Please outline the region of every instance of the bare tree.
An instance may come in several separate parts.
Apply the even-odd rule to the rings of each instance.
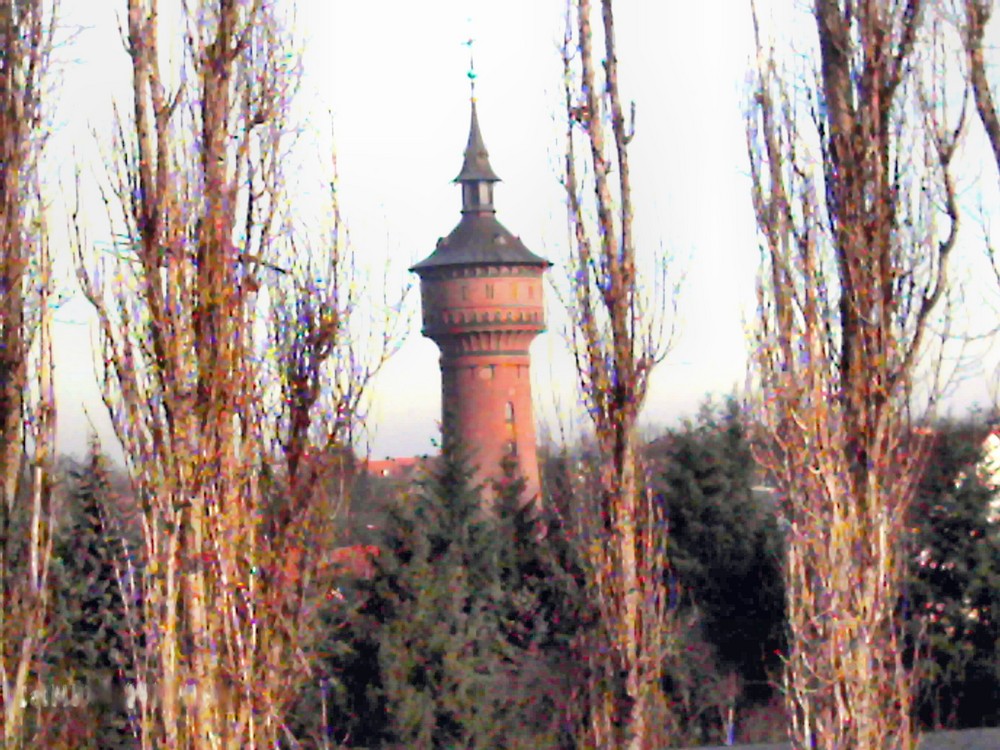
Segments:
[[[350,269],[335,208],[333,248],[323,281],[317,283],[315,256],[293,242],[280,167],[289,150],[288,107],[297,82],[296,59],[276,4],[270,0],[202,0],[162,9],[157,0],[127,0],[126,47],[131,60],[133,105],[129,115],[120,115],[114,151],[122,156],[103,198],[122,251],[94,262],[86,256],[82,217],[75,215],[81,284],[99,313],[105,397],[142,505],[145,543],[142,577],[143,638],[139,690],[143,747],[271,748],[288,738],[283,714],[312,668],[312,647],[319,634],[319,604],[328,592],[321,574],[332,515],[324,494],[331,478],[344,480],[364,387],[390,347],[363,369],[352,347]],[[331,369],[355,374],[349,390],[330,376]]]
[[[960,25],[966,60],[968,78],[977,110],[996,164],[998,181],[1000,184],[1000,114],[997,109],[987,70],[987,61],[986,30],[993,18],[994,4],[993,0],[961,0]],[[987,240],[987,249],[997,283],[1000,287],[1000,252]]]
[[[984,45],[986,29],[991,20],[994,8],[993,0],[962,0],[962,8],[964,12],[963,35],[969,78],[976,107],[983,125],[999,171],[1000,169],[1000,115],[997,110],[991,89],[986,64],[986,51]]]
[[[650,372],[665,353],[662,332],[644,318],[646,301],[637,278],[629,152],[633,118],[627,119],[619,86],[613,2],[602,0],[598,13],[588,0],[571,0],[567,7],[567,30],[563,48],[566,81],[565,102],[568,117],[564,183],[567,195],[572,246],[570,308],[576,365],[601,457],[596,498],[582,481],[573,492],[579,535],[584,545],[590,586],[599,604],[604,643],[592,642],[585,647],[592,677],[589,692],[589,727],[585,728],[585,745],[599,747],[621,744],[633,749],[660,746],[655,717],[663,708],[660,679],[669,644],[671,621],[666,588],[665,527],[658,507],[647,491],[638,455],[637,420],[646,396]],[[627,706],[619,706],[612,687],[620,674],[624,675]],[[612,728],[618,720],[623,728],[620,740]],[[599,70],[594,58],[604,57],[603,70]],[[599,18],[596,37],[591,25]]]
[[[818,55],[814,80],[785,81],[774,52],[757,39],[759,59],[747,131],[755,211],[763,241],[755,363],[764,431],[758,453],[779,486],[787,527],[785,572],[790,638],[785,683],[791,737],[796,748],[909,748],[916,744],[910,716],[912,681],[901,654],[902,631],[897,618],[905,567],[906,515],[920,468],[920,445],[911,422],[912,388],[934,308],[946,289],[946,265],[956,239],[958,214],[950,168],[963,116],[954,129],[947,129],[943,76],[925,79],[930,70],[935,28],[926,20],[923,0],[814,0]]]
[[[266,455],[271,457],[273,470],[267,473],[263,542],[270,565],[270,586],[264,603],[270,614],[271,663],[265,676],[284,711],[290,707],[317,656],[314,649],[325,642],[318,604],[328,599],[337,570],[331,554],[336,547],[338,522],[347,504],[357,469],[353,448],[361,428],[371,382],[403,340],[406,319],[395,305],[386,304],[381,317],[373,295],[362,304],[358,270],[340,210],[335,163],[331,172],[326,235],[315,245],[296,236],[308,237],[308,232],[288,232],[282,257],[283,269],[271,275],[266,288],[269,296],[266,335],[265,399],[275,404],[274,419],[264,421]],[[289,662],[290,653],[299,657]]]
[[[3,706],[3,746],[22,747],[29,683],[40,652],[49,597],[47,582],[51,543],[50,512],[55,420],[52,374],[50,309],[51,269],[38,166],[44,143],[46,78],[55,30],[56,3],[43,0],[0,1],[0,256],[0,538],[0,684]]]

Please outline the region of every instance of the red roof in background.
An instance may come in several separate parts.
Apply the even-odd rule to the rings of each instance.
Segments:
[[[323,562],[334,569],[337,573],[363,579],[369,579],[374,576],[375,568],[375,559],[380,555],[380,549],[373,545],[354,545],[333,549]]]
[[[366,462],[366,470],[369,475],[393,478],[397,478],[407,476],[417,469],[425,458],[415,456],[413,457],[406,457],[390,458],[382,460],[370,460]]]

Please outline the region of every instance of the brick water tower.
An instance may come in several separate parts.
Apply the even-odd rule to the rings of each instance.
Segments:
[[[455,181],[461,185],[462,207],[460,222],[447,237],[439,239],[434,253],[409,269],[420,276],[424,335],[435,341],[441,352],[443,429],[465,447],[490,498],[491,479],[499,478],[501,461],[508,455],[515,457],[527,484],[526,500],[539,495],[539,476],[531,392],[529,347],[533,339],[545,329],[542,276],[551,263],[529,251],[522,242],[497,221],[493,200],[494,184],[499,181],[490,164],[480,130],[473,96],[470,131],[462,168]]]

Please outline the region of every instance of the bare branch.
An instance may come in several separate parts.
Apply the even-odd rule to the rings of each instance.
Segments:
[[[924,2],[816,0],[814,10],[819,39],[819,73],[808,94],[815,133],[797,113],[794,90],[784,84],[774,49],[765,49],[757,26],[758,63],[747,132],[754,205],[763,245],[755,364],[765,436],[758,440],[758,456],[778,484],[788,525],[786,580],[791,649],[786,662],[785,686],[793,743],[802,747],[909,748],[915,743],[910,716],[912,676],[903,666],[896,606],[906,567],[901,547],[908,507],[920,469],[923,444],[910,421],[913,373],[934,313],[947,288],[947,262],[955,242],[959,218],[950,164],[965,121],[961,115],[953,128],[944,123],[944,92],[938,87],[926,96],[920,76],[945,77],[923,50],[933,48],[936,30],[924,21]],[[819,142],[822,162],[811,161],[807,145]]]
[[[567,123],[564,184],[572,249],[570,291],[571,336],[579,381],[594,427],[601,460],[597,493],[581,485],[574,494],[580,537],[586,547],[587,571],[600,602],[602,625],[613,647],[604,655],[589,653],[593,674],[623,674],[630,707],[621,718],[624,746],[637,749],[657,740],[657,728],[652,718],[662,700],[658,682],[673,621],[665,588],[665,529],[648,492],[637,454],[637,420],[646,396],[651,369],[666,355],[665,343],[656,333],[662,330],[662,308],[644,300],[637,273],[629,147],[634,135],[634,105],[626,122],[619,83],[614,11],[610,0],[602,0],[599,15],[588,0],[571,0],[567,5],[563,58]],[[605,746],[615,721],[616,700],[591,686],[583,742]],[[603,54],[603,71],[598,70],[594,60]],[[599,17],[600,31],[595,35],[591,25]]]
[[[5,747],[18,748],[33,745],[38,739],[26,735],[25,713],[29,675],[36,674],[49,603],[48,574],[52,536],[52,473],[56,419],[52,380],[51,321],[52,268],[38,166],[46,140],[48,68],[58,7],[53,0],[5,0],[0,3],[0,258],[0,600],[0,701],[4,707],[1,739]]]
[[[986,132],[990,146],[993,152],[998,170],[1000,170],[1000,121],[987,75],[984,51],[984,40],[985,32],[993,13],[993,0],[963,0],[964,16],[964,32],[963,37],[968,68],[968,73],[977,109]]]
[[[347,395],[325,391],[330,362],[356,362],[346,330],[350,264],[341,265],[335,248],[329,285],[314,285],[313,269],[280,258],[282,231],[291,226],[281,167],[290,147],[289,106],[299,80],[285,27],[275,4],[256,0],[202,0],[182,3],[176,35],[155,0],[129,0],[127,29],[134,105],[118,118],[113,151],[120,156],[101,189],[117,252],[92,259],[76,215],[76,248],[82,288],[99,313],[105,398],[143,507],[144,553],[142,604],[146,635],[142,679],[151,694],[141,708],[144,747],[275,747],[283,731],[284,715],[310,670],[319,627],[317,602],[323,598],[322,556],[333,518],[327,492],[335,482],[334,503],[346,493],[352,458],[352,438],[366,378]],[[262,284],[278,268],[283,282]],[[284,450],[271,451],[276,434]],[[180,54],[166,41],[180,39]]]

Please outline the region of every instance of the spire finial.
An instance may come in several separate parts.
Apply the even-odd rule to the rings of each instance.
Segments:
[[[476,75],[474,63],[474,45],[475,41],[474,37],[470,32],[470,36],[463,44],[469,48],[469,68],[467,74],[467,76],[470,82],[470,97],[471,101],[475,102],[475,85]],[[470,27],[471,25],[471,17],[470,19]]]
[[[475,91],[476,75],[474,60],[474,53],[475,35],[472,30],[472,18],[471,13],[467,19],[469,26],[468,38],[462,43],[469,49],[469,67],[467,75],[470,85],[471,118],[469,136],[465,152],[462,170],[455,182],[480,182],[491,183],[499,180],[489,164],[487,151],[484,145],[478,122]],[[482,201],[483,206],[492,203],[492,199]]]

